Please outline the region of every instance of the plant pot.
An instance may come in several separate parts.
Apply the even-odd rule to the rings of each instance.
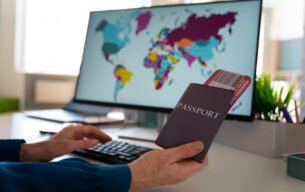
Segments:
[[[301,152],[305,151],[305,124],[291,124],[279,122],[272,122],[259,120],[255,120],[251,122],[246,122],[225,120],[215,139],[216,142],[222,143],[230,146],[261,155],[273,158],[280,158],[283,154],[290,153]]]
[[[0,97],[0,113],[11,112],[15,112],[19,110],[20,105],[19,100],[18,98],[14,98]]]

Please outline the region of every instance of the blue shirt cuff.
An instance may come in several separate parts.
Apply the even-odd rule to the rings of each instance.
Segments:
[[[128,166],[129,165],[113,165],[109,166],[100,166],[98,170],[99,174],[102,178],[101,182],[104,189],[108,189],[112,192],[128,192],[131,184],[131,172]]]
[[[0,140],[0,161],[15,161],[13,162],[19,161],[19,157],[21,144],[25,143],[25,141],[23,140]]]

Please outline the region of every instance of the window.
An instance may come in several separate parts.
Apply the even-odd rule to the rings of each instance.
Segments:
[[[90,11],[129,8],[147,6],[151,5],[150,0],[131,0],[127,1],[117,0],[106,1],[98,0],[17,0],[16,43],[16,56],[15,61],[16,67],[19,72],[34,73],[56,74],[65,75],[77,75],[79,71],[87,26]]]
[[[212,1],[220,1],[218,0],[124,0],[113,0],[109,1],[93,0],[17,0],[16,53],[16,57],[15,61],[18,72],[72,75],[77,75],[80,66],[86,31],[86,26],[88,21],[89,11],[98,10],[116,9],[136,7],[164,4],[179,3],[194,3]],[[288,68],[283,64],[298,61],[296,54],[300,52],[301,41],[303,37],[304,9],[304,4],[303,0],[297,0],[293,1],[285,0],[264,0],[264,16],[267,9],[269,13],[268,21],[264,22],[265,16],[262,17],[262,21],[259,56],[258,57],[258,74],[266,70],[274,73],[274,69]],[[295,54],[285,54],[280,59],[277,53],[285,49],[285,45],[288,49],[295,44],[298,46],[292,47],[298,51],[291,51]],[[281,49],[273,51],[274,47],[270,46],[274,44],[274,40],[280,40]],[[298,69],[300,64],[296,64]]]

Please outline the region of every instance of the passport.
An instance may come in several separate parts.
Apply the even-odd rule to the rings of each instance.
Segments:
[[[234,90],[226,89],[199,84],[191,83],[183,94],[160,133],[155,142],[158,145],[164,148],[171,148],[195,141],[202,141],[204,144],[204,150],[192,158],[197,161],[202,162],[208,151],[215,136],[226,116],[232,99],[234,95]]]

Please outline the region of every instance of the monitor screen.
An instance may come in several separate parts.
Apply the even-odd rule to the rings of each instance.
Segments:
[[[251,117],[252,113],[252,104],[257,55],[261,8],[261,0],[251,0],[249,1],[232,1],[212,3],[190,4],[122,10],[101,11],[91,12],[88,27],[82,62],[75,97],[76,101],[92,102],[106,105],[165,111],[171,111],[190,83],[198,83],[203,84],[215,70],[222,69],[250,76],[252,80],[251,85],[230,110],[229,114],[234,116]]]

